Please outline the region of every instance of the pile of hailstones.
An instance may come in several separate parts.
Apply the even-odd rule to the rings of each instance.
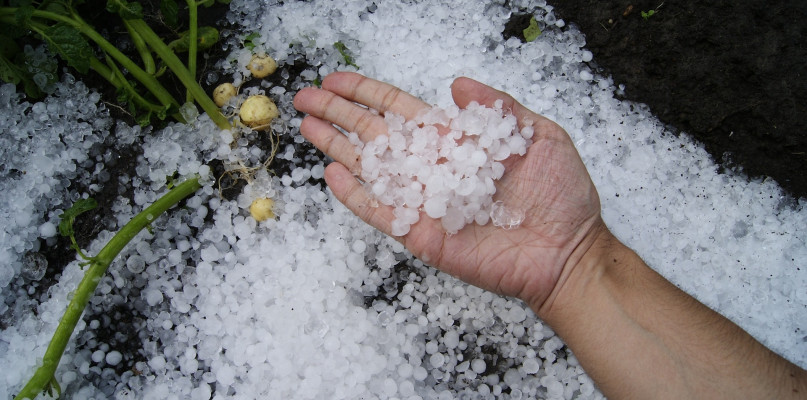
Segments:
[[[392,235],[401,236],[408,233],[411,226],[419,220],[421,211],[431,218],[439,220],[447,233],[452,234],[473,222],[483,226],[492,220],[494,225],[508,228],[519,226],[524,212],[506,208],[501,201],[493,202],[493,196],[496,191],[495,182],[503,176],[505,169],[502,161],[513,155],[524,155],[532,141],[533,129],[531,121],[523,121],[520,131],[516,117],[502,109],[502,101],[498,100],[491,109],[472,101],[464,110],[454,106],[445,109],[434,107],[423,110],[412,120],[406,121],[403,116],[386,112],[384,116],[388,134],[381,134],[364,144],[354,131],[347,136],[361,158],[361,178],[370,192],[379,203],[394,207],[394,218],[391,228]]]

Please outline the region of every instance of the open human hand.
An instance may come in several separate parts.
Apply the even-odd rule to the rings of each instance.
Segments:
[[[503,161],[506,173],[496,184],[495,200],[503,200],[509,208],[524,210],[525,218],[517,228],[507,230],[491,225],[469,224],[454,235],[447,235],[440,222],[421,212],[421,218],[406,235],[397,238],[418,258],[471,284],[506,295],[523,298],[536,312],[543,307],[600,233],[606,230],[600,216],[600,205],[596,190],[569,136],[555,123],[527,109],[507,94],[467,78],[457,78],[452,85],[452,96],[458,107],[463,108],[473,101],[491,108],[496,100],[503,100],[503,109],[511,111],[522,125],[532,123],[534,130],[533,142],[524,156],[512,156]],[[333,126],[337,125],[348,132],[356,132],[364,143],[387,131],[383,113],[392,112],[411,119],[430,105],[393,86],[354,73],[336,72],[323,79],[321,88],[305,88],[295,96],[294,107],[307,114],[300,127],[303,136],[336,161],[325,169],[325,180],[338,199],[362,219],[383,232],[390,234],[393,217],[393,207],[376,204],[357,178],[361,162],[348,138]]]

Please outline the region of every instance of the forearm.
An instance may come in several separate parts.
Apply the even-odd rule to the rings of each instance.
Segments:
[[[552,302],[536,310],[568,344],[583,366],[607,396],[614,398],[710,398],[798,398],[807,394],[807,374],[801,369],[771,352],[734,324],[681,291],[647,266],[635,253],[617,241],[607,230],[603,229],[598,238],[567,277]]]

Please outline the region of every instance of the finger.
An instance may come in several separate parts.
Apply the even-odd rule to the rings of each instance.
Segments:
[[[396,87],[352,72],[335,72],[325,77],[322,82],[322,88],[332,92],[348,100],[365,105],[376,110],[381,114],[391,112],[402,115],[408,120],[413,119],[421,109],[427,108],[428,104]]]
[[[353,175],[360,176],[360,169],[359,155],[356,151],[356,147],[352,144],[344,134],[336,129],[332,124],[313,116],[309,115],[304,118],[301,124],[300,129],[303,136],[315,146],[337,162],[346,166]]]
[[[389,235],[391,232],[391,223],[394,217],[392,210],[389,206],[380,205],[366,192],[364,188],[345,166],[339,163],[330,163],[325,170],[325,181],[339,201],[343,203],[346,207],[363,220],[372,226]]]
[[[440,261],[432,257],[439,255],[444,232],[441,227],[440,222],[422,215],[419,221],[412,226],[409,233],[401,237],[392,236],[392,222],[395,218],[392,207],[381,204],[369,194],[359,182],[344,165],[335,162],[328,165],[325,170],[325,181],[339,201],[343,203],[346,207],[363,220],[380,231],[399,240],[425,262]]]
[[[349,101],[330,91],[309,87],[301,90],[294,98],[293,103],[296,109],[300,111],[337,125],[349,132],[356,132],[364,142],[370,141],[380,134],[386,133],[386,124],[382,117],[366,108]]]

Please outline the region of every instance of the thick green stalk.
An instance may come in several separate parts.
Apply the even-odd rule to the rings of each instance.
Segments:
[[[114,63],[107,53],[107,59],[109,66],[103,64],[96,57],[89,58],[90,68],[95,71],[111,84],[119,90],[123,90],[129,94],[132,101],[143,109],[156,113],[164,116],[169,106],[165,105],[156,105],[142,97],[129,83]],[[35,22],[30,22],[29,27],[35,32],[44,37],[47,26],[41,23]],[[175,114],[174,118],[181,122],[185,122],[180,114]]]
[[[218,107],[196,81],[195,76],[191,75],[188,70],[179,59],[147,24],[141,20],[130,20],[131,25],[166,64],[183,84],[191,93],[196,101],[209,116],[214,123],[221,129],[230,129],[231,126],[227,118],[222,115]]]
[[[158,113],[166,110],[165,107],[154,104],[145,99],[133,88],[125,78],[122,73],[114,64],[111,60],[107,59],[109,65],[108,66],[93,58],[90,61],[90,67],[104,77],[107,81],[118,89],[123,90],[131,95],[131,101],[135,102],[140,107],[149,111]]]
[[[189,9],[189,30],[188,34],[189,38],[188,57],[188,69],[195,81],[196,74],[197,52],[197,43],[198,29],[197,25],[198,21],[197,13],[197,5],[195,0],[187,0],[187,4]],[[186,92],[186,102],[193,102],[193,96],[189,87]]]
[[[122,89],[121,84],[118,80],[116,73],[111,70],[108,66],[102,63],[96,58],[92,58],[90,61],[90,68],[96,72],[108,82],[113,85],[117,89]]]
[[[169,107],[155,104],[142,97],[129,82],[111,58],[107,55],[107,62],[108,66],[101,63],[95,58],[90,60],[90,67],[104,77],[114,86],[119,90],[123,90],[130,95],[129,99],[137,105],[141,109],[146,110],[151,113],[156,113],[160,120],[164,118]],[[181,114],[176,113],[171,116],[176,120],[182,123],[186,122]],[[137,115],[132,116],[137,120]],[[109,80],[110,76],[114,80]]]
[[[100,75],[117,89],[123,90],[130,95],[130,99],[141,108],[163,116],[168,106],[155,104],[142,97],[129,83],[108,55],[107,56],[108,66],[103,64],[97,58],[93,57],[89,59],[90,68]],[[46,27],[44,24],[32,22],[30,25],[31,29],[43,36]],[[180,122],[185,122],[180,114],[178,113],[172,116]],[[79,254],[83,255],[79,249]]]
[[[103,50],[130,72],[134,78],[141,82],[163,105],[173,105],[179,107],[178,103],[162,85],[158,82],[156,78],[146,72],[109,42],[90,26],[80,19],[75,19],[51,12],[37,10],[32,13],[32,17],[46,19],[58,22],[63,22],[73,27],[97,44]],[[13,17],[17,9],[15,8],[2,7],[0,10],[0,15],[9,15]]]
[[[148,74],[153,75],[156,73],[156,65],[149,49],[147,45],[140,35],[134,30],[128,22],[128,20],[122,19],[123,23],[127,30],[131,38],[134,45],[141,57],[145,70]]]
[[[194,177],[177,186],[144,210],[139,213],[122,228],[91,261],[62,318],[43,357],[42,365],[37,369],[33,376],[14,399],[21,399],[28,398],[33,399],[40,393],[51,387],[56,369],[75,327],[102,277],[113,260],[120,252],[141,230],[152,222],[164,212],[200,188],[199,177]]]

